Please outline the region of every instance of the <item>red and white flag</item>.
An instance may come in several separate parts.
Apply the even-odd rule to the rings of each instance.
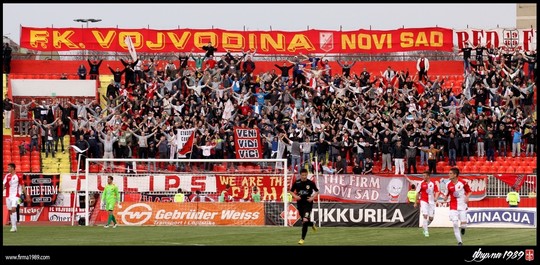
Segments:
[[[131,56],[133,61],[136,61],[137,59],[137,54],[134,45],[130,36],[126,36],[126,39],[125,37],[124,41],[127,46],[129,52]]]
[[[180,158],[185,158],[187,154],[192,152],[193,147],[194,143],[195,129],[193,128],[191,129],[177,129],[177,140],[178,154]]]

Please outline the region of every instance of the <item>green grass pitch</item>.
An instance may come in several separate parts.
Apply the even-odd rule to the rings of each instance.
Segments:
[[[216,227],[196,226],[141,226],[122,226],[106,229],[102,226],[39,226],[21,225],[15,233],[9,232],[10,226],[3,226],[3,246],[10,246],[296,246],[302,232],[300,227],[278,227],[272,226],[258,227],[220,226]],[[309,229],[304,246],[453,246],[457,244],[452,228],[429,228],[430,237],[424,237],[421,228],[326,227],[320,227],[316,233]],[[469,227],[463,237],[464,246],[505,246],[536,245],[536,229],[514,228],[479,228]]]

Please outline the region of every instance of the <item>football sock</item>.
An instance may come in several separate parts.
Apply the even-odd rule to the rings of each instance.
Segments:
[[[428,231],[428,227],[429,221],[427,216],[425,216],[422,223],[423,229],[424,231]]]
[[[17,214],[18,213],[14,212],[10,214],[10,219],[12,227],[13,228],[15,228],[16,230],[17,226]]]
[[[453,229],[455,237],[457,241],[458,242],[462,242],[460,230],[459,225],[459,221],[453,221]]]
[[[310,227],[309,222],[304,222],[302,226],[302,234],[301,238],[304,239],[305,239],[306,235],[307,235],[308,227]]]

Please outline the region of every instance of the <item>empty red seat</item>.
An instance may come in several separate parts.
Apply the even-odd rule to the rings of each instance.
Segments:
[[[31,172],[33,173],[37,173],[41,171],[41,166],[37,165],[31,165]]]
[[[217,164],[213,166],[213,170],[217,172],[226,172],[227,170],[226,166],[225,166],[221,164]]]
[[[22,164],[20,170],[23,172],[31,172],[31,168],[30,164]]]

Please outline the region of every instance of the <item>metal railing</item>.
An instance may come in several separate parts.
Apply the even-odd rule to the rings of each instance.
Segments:
[[[488,179],[487,196],[490,197],[505,197],[512,190],[512,186],[495,177],[494,175],[488,175]],[[521,197],[525,197],[532,193],[536,194],[537,190],[536,189],[536,185],[537,175],[532,174],[523,175],[523,183],[521,187],[518,191]],[[518,177],[523,174],[518,174],[517,173]]]
[[[416,61],[419,57],[420,53],[424,53],[426,57],[433,61],[460,61],[464,58],[456,52],[434,51],[414,51],[412,52],[400,52],[376,54],[364,53],[330,54],[315,54],[315,56],[324,57],[330,61],[343,60],[354,60],[370,62],[385,61]],[[49,60],[72,61],[85,60],[95,58],[114,61],[123,58],[131,58],[129,53],[112,52],[90,51],[86,54],[79,51],[57,52],[36,52],[30,51],[26,53],[22,53],[14,51],[12,57],[13,60]],[[142,52],[137,54],[141,58],[153,58],[156,60],[178,60],[178,53],[144,53]],[[292,59],[293,55],[282,55],[278,54],[272,55],[264,55],[256,54],[253,60],[262,61],[280,61]],[[219,52],[215,54],[217,58],[225,53],[219,53]],[[236,55],[241,53],[232,53]]]

